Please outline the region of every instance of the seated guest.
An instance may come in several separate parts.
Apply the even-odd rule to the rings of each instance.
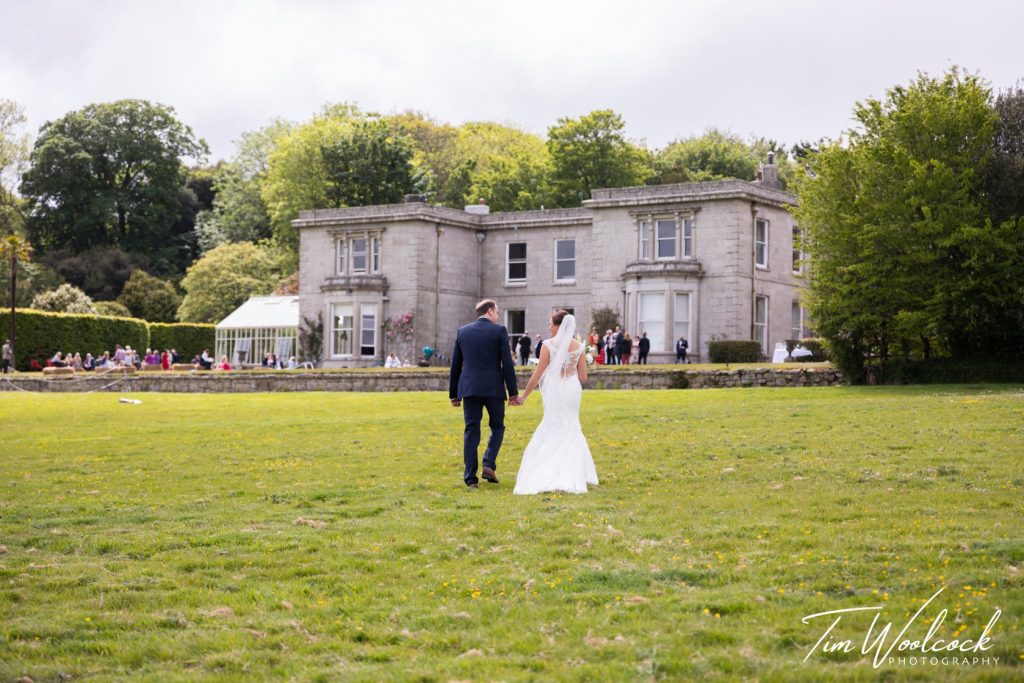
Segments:
[[[197,367],[202,366],[202,362],[201,358],[199,354],[195,354],[191,362],[191,364],[195,367]]]
[[[113,362],[108,351],[105,351],[101,357],[95,361],[95,368],[109,368],[113,367]]]
[[[213,360],[209,353],[208,349],[204,349],[201,355],[201,365],[207,370],[212,369],[213,365]]]
[[[83,363],[80,354],[76,352],[70,362],[71,367],[72,367],[77,371],[83,369]]]
[[[232,369],[230,364],[229,364],[227,356],[222,356],[218,365],[218,369],[225,371],[229,371]]]
[[[92,371],[95,367],[95,362],[93,357],[91,353],[87,353],[82,365],[83,370],[88,371]]]
[[[288,361],[287,365],[287,369],[295,369],[299,367],[299,365],[295,357],[291,356]]]
[[[66,367],[67,363],[63,360],[61,351],[60,353],[58,350],[50,361],[50,365],[54,367]]]
[[[386,359],[384,367],[387,368],[401,368],[401,363],[397,357],[394,353],[389,353],[388,358]]]

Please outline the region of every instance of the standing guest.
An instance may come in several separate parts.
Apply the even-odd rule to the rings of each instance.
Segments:
[[[520,360],[522,365],[527,365],[530,356],[531,348],[531,341],[527,331],[523,333],[518,342]]]
[[[115,346],[115,352],[113,357],[113,361],[116,366],[120,366],[124,365],[125,361],[125,351],[123,347],[119,344]]]
[[[601,346],[603,352],[605,365],[614,365],[614,337],[612,329],[607,329],[603,338]]]
[[[614,349],[617,366],[622,364],[623,346],[624,336],[621,327],[616,326],[614,336]]]
[[[218,369],[225,371],[229,371],[232,369],[230,363],[229,365],[228,359],[226,355],[222,355],[220,361],[218,365]]]
[[[638,364],[647,364],[647,359],[650,349],[650,341],[647,337],[647,333],[643,332],[638,343]]]
[[[171,356],[168,350],[166,350],[161,353],[160,364],[162,369],[166,371],[170,369],[170,360]]]
[[[629,364],[632,352],[633,345],[633,341],[629,333],[625,333],[622,344],[622,364]]]
[[[588,344],[595,349],[597,349],[600,343],[600,337],[597,331],[597,327],[592,327],[588,336]]]
[[[676,356],[676,362],[685,364],[688,362],[687,359],[688,342],[685,337],[681,336],[677,341],[675,346]]]
[[[535,344],[534,357],[539,359],[543,343],[540,333],[535,336]]]
[[[2,349],[2,374],[8,374],[11,370],[13,355],[13,351],[11,343],[8,338],[4,343]]]

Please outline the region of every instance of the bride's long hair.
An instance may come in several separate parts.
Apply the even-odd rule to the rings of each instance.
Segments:
[[[573,340],[576,328],[576,318],[565,310],[557,310],[551,315],[552,324],[559,324],[559,329],[549,344],[550,362],[540,382],[542,388],[548,379],[559,377],[568,356],[569,349]]]

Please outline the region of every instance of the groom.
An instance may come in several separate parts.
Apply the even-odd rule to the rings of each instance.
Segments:
[[[499,323],[499,309],[494,300],[486,299],[477,304],[476,311],[479,317],[476,321],[459,328],[453,352],[450,377],[449,396],[453,407],[463,406],[465,424],[464,437],[464,480],[467,486],[477,489],[478,448],[481,437],[481,423],[483,408],[487,410],[491,435],[483,457],[482,477],[492,483],[499,483],[495,473],[497,455],[503,440],[506,388],[510,405],[519,405],[517,383],[507,329]]]

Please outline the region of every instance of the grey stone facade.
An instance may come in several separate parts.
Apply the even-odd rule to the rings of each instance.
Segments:
[[[392,205],[302,212],[294,224],[300,231],[300,307],[303,318],[324,317],[324,367],[360,367],[378,364],[393,350],[410,362],[424,345],[437,349],[444,361],[451,351],[458,326],[475,318],[474,303],[485,296],[497,300],[512,333],[544,334],[552,308],[571,308],[587,332],[592,310],[609,305],[619,311],[624,329],[634,335],[646,330],[652,339],[651,363],[674,361],[674,338],[686,334],[692,361],[705,361],[710,340],[764,338],[768,357],[775,343],[792,337],[794,310],[805,275],[793,271],[793,195],[756,182],[724,181],[596,190],[581,208],[488,214],[475,207],[463,211],[415,202]],[[411,347],[401,348],[385,336],[383,322],[409,310],[414,314],[417,336]],[[573,252],[572,266],[563,257],[561,279],[555,253],[563,240],[561,257]],[[755,325],[756,314],[768,316],[764,325]],[[344,244],[344,264],[339,264],[339,242]],[[524,279],[520,245],[526,244]],[[376,261],[372,252],[375,239],[380,247]],[[645,223],[650,236],[644,247]]]

